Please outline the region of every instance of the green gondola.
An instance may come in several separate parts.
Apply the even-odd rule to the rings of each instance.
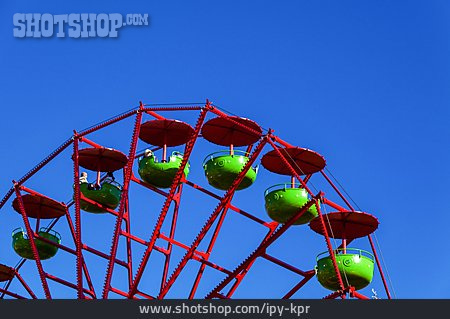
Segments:
[[[174,151],[169,158],[167,162],[158,162],[157,158],[152,154],[147,157],[142,157],[139,161],[138,165],[139,167],[138,172],[143,181],[155,187],[160,188],[169,188],[172,184],[174,178],[182,162],[183,156],[180,152]],[[187,177],[189,173],[189,168],[190,166],[188,162],[184,170],[184,175]]]
[[[336,254],[335,255],[339,271],[345,286],[352,286],[357,290],[361,289],[370,284],[373,278],[374,270],[374,258],[372,254],[364,250],[351,248],[346,248],[346,253]],[[336,291],[340,289],[339,283],[333,265],[331,258],[326,251],[317,256],[317,264],[316,268],[318,280],[322,286],[330,290]],[[338,249],[342,253],[345,249]],[[324,255],[328,255],[324,257],[320,258],[319,257]]]
[[[12,245],[15,252],[20,256],[27,259],[34,259],[32,248],[28,237],[25,233],[22,228],[18,228],[13,231],[12,236]],[[58,247],[39,239],[34,240],[40,259],[43,260],[48,259],[54,256],[58,252]],[[52,242],[59,244],[61,243],[61,238],[60,234],[53,230],[43,227],[38,231],[37,235]]]
[[[207,156],[204,161],[203,164],[204,171],[209,184],[214,187],[221,190],[228,190],[233,182],[249,160],[248,153],[244,152],[245,151],[233,150],[234,154],[230,155],[230,151],[221,151],[213,153]],[[257,174],[257,168],[251,167],[247,172],[236,190],[241,190],[249,187],[255,182]]]
[[[116,209],[120,202],[122,191],[120,184],[112,181],[104,182],[101,185],[100,189],[92,189],[89,187],[89,183],[80,183],[80,189],[81,193],[87,198],[108,208],[112,209]],[[106,210],[88,202],[81,199],[80,204],[80,208],[86,212],[97,213],[106,213]]]
[[[265,198],[265,209],[271,219],[279,223],[285,223],[299,211],[308,201],[308,193],[304,188],[290,187],[291,184],[278,184],[266,189],[264,194]],[[307,223],[319,214],[314,203],[293,225],[299,225]]]

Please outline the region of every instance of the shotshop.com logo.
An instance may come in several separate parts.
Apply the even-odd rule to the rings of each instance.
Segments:
[[[148,14],[127,14],[125,18],[120,13],[113,13],[109,14],[103,13],[98,14],[88,13],[75,14],[77,13],[55,15],[46,13],[42,14],[38,13],[15,13],[13,16],[13,22],[14,26],[13,33],[14,37],[22,38],[26,37],[39,38],[49,38],[55,35],[59,38],[63,38],[67,36],[71,38],[80,38],[109,37],[114,38],[118,37],[118,31],[121,27],[129,25],[134,26],[149,26],[149,18]]]

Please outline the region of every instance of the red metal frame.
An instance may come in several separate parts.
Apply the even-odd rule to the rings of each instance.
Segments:
[[[38,252],[35,241],[34,240],[30,240],[30,245],[32,249],[33,255],[38,271],[42,284],[45,295],[47,299],[51,299],[51,295],[46,278],[46,275],[43,269],[41,261]],[[33,239],[35,235],[30,225],[21,196],[20,189],[18,184],[15,185],[15,190],[19,205],[19,207],[26,229],[27,235],[29,239]]]
[[[141,124],[143,105],[141,101],[140,103],[139,112],[137,112],[132,138],[131,144],[128,157],[128,161],[127,165],[124,170],[124,180],[123,185],[122,196],[119,207],[119,212],[116,221],[110,254],[103,291],[102,297],[107,299],[110,288],[110,283],[111,281],[113,268],[115,264],[114,262],[117,252],[118,242],[124,214],[128,199],[128,190],[132,172],[133,164],[137,146],[138,138]],[[132,269],[130,263],[128,265],[129,270]]]
[[[217,207],[208,219],[205,225],[196,237],[191,245],[190,249],[186,253],[169,279],[164,286],[159,295],[158,298],[163,298],[166,294],[189,260],[206,235],[209,230],[213,225],[217,217],[222,213],[223,218],[228,210],[228,206],[232,199],[237,188],[242,181],[246,173],[251,167],[262,150],[266,142],[266,138],[264,138],[256,148],[244,167],[221,200]],[[209,255],[213,247],[223,220],[219,221],[218,226],[215,231],[208,247],[207,255]],[[197,289],[199,279],[197,280],[201,275],[202,270],[200,267],[196,280],[192,289],[191,294],[195,293],[196,287]]]
[[[76,261],[77,295],[80,300],[84,298],[83,290],[82,265],[81,267],[82,254],[81,231],[81,223],[80,200],[80,190],[79,179],[80,175],[79,170],[79,156],[78,137],[76,132],[74,132],[73,152],[74,172],[74,191],[75,213],[75,233],[76,255]]]
[[[210,106],[209,102],[207,102],[206,106],[201,112],[194,129],[194,133],[190,141],[186,145],[182,162],[174,178],[173,182],[154,229],[151,237],[148,243],[147,248],[143,256],[134,280],[129,292],[129,296],[131,297],[135,295],[137,291],[137,287],[142,276],[147,263],[156,241],[160,234],[161,229],[169,208],[174,197],[177,188],[183,178],[184,170],[188,162],[191,153],[200,131],[202,125]]]
[[[205,105],[146,105],[141,102],[137,108],[87,129],[79,132],[74,131],[74,135],[17,181],[0,202],[0,210],[14,193],[18,199],[19,207],[28,238],[36,238],[56,246],[65,252],[76,256],[76,282],[72,283],[55,275],[45,272],[33,240],[30,242],[45,297],[49,299],[52,297],[48,284],[49,280],[76,290],[78,298],[96,299],[97,295],[83,255],[87,252],[108,260],[101,297],[108,298],[110,292],[126,298],[135,299],[143,298],[147,299],[164,298],[168,293],[189,261],[199,262],[200,264],[191,288],[185,297],[196,298],[196,293],[207,267],[223,273],[225,277],[216,287],[207,294],[205,298],[231,298],[244,280],[258,258],[271,262],[300,276],[299,281],[280,298],[292,298],[315,274],[314,269],[302,270],[267,253],[267,248],[280,238],[307,209],[318,202],[339,211],[354,210],[350,203],[324,171],[320,172],[324,179],[332,188],[348,208],[332,201],[321,192],[314,194],[308,186],[311,174],[302,178],[290,164],[289,160],[281,149],[292,145],[279,138],[270,130],[262,137],[256,146],[250,145],[246,148],[248,153],[253,150],[248,162],[225,194],[220,196],[188,180],[184,175],[184,169],[187,164],[206,117],[209,113],[226,118],[234,124],[253,133],[259,133],[228,116],[207,100]],[[88,135],[132,116],[135,118],[128,156],[128,163],[123,169],[123,194],[117,211],[102,207],[116,219],[109,254],[105,253],[86,244],[82,239],[81,215],[80,200],[101,207],[103,206],[84,197],[80,190],[78,153],[81,142],[98,149],[103,146],[87,138]],[[281,225],[275,222],[267,222],[231,203],[238,186],[249,169],[260,156],[262,151],[266,145],[270,145],[280,157],[293,176],[309,194],[311,198],[303,208],[285,224]],[[166,119],[158,112],[172,112],[183,111],[199,112],[193,135],[186,144],[182,162],[169,191],[158,189],[139,180],[133,173],[134,160],[143,155],[137,152],[138,139],[143,115],[148,115],[158,119]],[[65,219],[70,230],[75,249],[61,244],[54,243],[37,235],[40,219],[36,220],[36,233],[32,228],[21,198],[21,191],[33,194],[41,194],[23,185],[50,162],[68,148],[71,144],[73,148],[73,168],[74,186],[73,201],[67,205]],[[240,264],[234,269],[230,270],[210,260],[224,221],[230,213],[237,213],[267,229],[267,233],[253,252]],[[185,185],[220,202],[217,205],[192,243],[188,245],[177,240],[176,233],[181,197]],[[129,187],[131,182],[166,198],[149,239],[145,240],[133,234],[131,230],[131,213],[129,209]],[[139,290],[139,285],[153,251],[163,254],[164,260],[159,291],[147,292]],[[331,242],[320,207],[316,205],[324,232],[324,237],[341,289],[324,297],[328,299],[352,297],[362,299],[368,298],[347,285],[340,276]],[[38,298],[19,272],[26,260],[22,259],[15,268],[15,276],[0,291],[0,297],[27,298],[10,290],[11,283],[15,277],[31,298]],[[120,289],[111,285],[115,264],[126,268],[128,275],[128,282],[126,287]],[[371,235],[368,238],[388,299],[392,298]],[[133,266],[132,243],[142,245],[146,248],[136,271],[133,275]],[[170,265],[173,261],[172,251],[174,246],[184,249],[185,253],[169,276]],[[120,238],[123,236],[126,243],[126,261],[117,259]],[[169,236],[160,232],[167,217],[171,215]],[[212,234],[204,253],[197,249],[211,230]],[[48,227],[52,228],[60,221],[60,217],[52,221]],[[74,223],[69,212],[70,206],[74,206]],[[173,202],[173,214],[167,214]],[[157,240],[162,240],[165,245],[157,245]],[[223,291],[227,286],[231,287],[227,291]],[[349,240],[341,245],[350,244]],[[157,146],[154,151],[162,148]],[[159,271],[152,269],[155,274]],[[83,285],[84,280],[88,286]]]

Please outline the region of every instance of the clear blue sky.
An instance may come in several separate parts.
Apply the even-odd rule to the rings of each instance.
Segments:
[[[314,149],[326,157],[329,168],[339,179],[362,209],[376,215],[381,223],[377,235],[398,298],[450,298],[448,231],[450,222],[449,185],[450,56],[450,4],[446,1],[242,1],[129,1],[120,4],[104,1],[75,1],[71,3],[52,1],[2,1],[0,5],[0,63],[1,149],[0,194],[10,189],[12,179],[17,179],[69,136],[74,128],[79,130],[137,105],[140,100],[149,103],[203,101],[207,98],[233,112],[251,118],[293,144]],[[19,39],[13,37],[12,16],[17,13],[149,13],[150,26],[121,28],[118,38],[70,39]],[[254,248],[263,233],[231,213],[215,258],[231,269]],[[313,268],[316,254],[326,249],[324,240],[304,226],[294,228],[269,252],[303,269]],[[281,297],[299,278],[267,262],[259,261],[235,297]],[[62,201],[70,199],[72,169],[69,152],[30,182],[31,186]],[[204,198],[187,191],[178,234],[188,244],[215,203],[205,200],[205,207],[198,204]],[[261,169],[256,185],[237,194],[234,202],[268,221],[263,206],[263,189],[286,179]],[[83,214],[83,227],[87,242],[97,248],[109,250],[113,224],[112,217]],[[9,203],[0,212],[0,263],[15,264],[19,258],[12,252],[10,232],[23,224]],[[147,239],[151,222],[159,212],[160,199],[138,190],[133,199],[136,228]],[[126,140],[130,135],[131,121],[92,137],[96,140],[127,152]],[[44,262],[44,268],[68,279],[75,279],[74,259],[61,252],[52,260]],[[202,141],[194,151],[190,179],[206,186],[201,166],[202,157],[221,148]],[[294,298],[320,297],[329,293],[313,279]],[[89,257],[88,262],[98,287],[102,287],[105,264],[101,260]],[[190,283],[197,264],[193,262],[170,296],[176,296]],[[34,264],[28,261],[23,274],[42,297]],[[198,293],[199,298],[210,290],[220,275],[212,271]],[[72,298],[74,291],[52,284],[55,295]],[[370,287],[384,296],[378,277],[364,292],[370,295]],[[64,243],[73,247],[65,226],[54,228],[62,233]],[[153,288],[156,282],[149,273],[144,278],[143,287]],[[351,246],[367,248],[366,240],[360,239]],[[113,284],[124,274],[117,273]],[[135,267],[140,259],[137,248]],[[185,118],[193,124],[194,118]]]

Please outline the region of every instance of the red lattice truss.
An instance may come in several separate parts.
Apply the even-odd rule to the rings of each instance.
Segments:
[[[258,258],[263,258],[298,275],[298,282],[280,298],[290,298],[315,275],[315,270],[301,270],[266,253],[267,248],[280,238],[293,223],[317,201],[338,211],[355,211],[352,206],[322,169],[320,173],[342,199],[348,207],[343,207],[330,200],[321,192],[314,194],[307,185],[311,175],[302,178],[280,150],[291,145],[269,131],[261,137],[257,144],[248,147],[249,160],[226,193],[222,197],[186,179],[183,173],[199,135],[207,114],[212,113],[220,117],[231,118],[208,101],[205,105],[191,106],[166,105],[160,106],[140,103],[139,107],[81,132],[74,132],[73,136],[16,182],[0,203],[1,209],[12,195],[16,195],[28,238],[38,238],[43,241],[56,246],[61,250],[76,256],[76,282],[70,282],[46,272],[39,257],[34,241],[30,241],[35,262],[46,298],[53,298],[48,284],[49,280],[76,290],[78,298],[92,299],[101,298],[108,298],[111,292],[127,298],[164,298],[190,260],[199,262],[200,266],[188,297],[194,298],[205,268],[210,267],[223,273],[225,277],[216,287],[207,294],[205,298],[231,298]],[[81,199],[93,205],[100,205],[84,197],[80,191],[78,154],[81,142],[97,148],[103,147],[86,138],[88,135],[130,117],[134,117],[135,121],[128,156],[128,162],[123,171],[123,193],[117,210],[107,209],[108,213],[114,215],[116,220],[109,253],[99,251],[83,243],[81,237],[81,227],[80,204]],[[311,198],[306,205],[284,224],[274,222],[268,223],[249,213],[235,206],[231,202],[237,188],[247,172],[255,162],[265,146],[270,147],[277,152],[292,175],[307,190]],[[198,118],[191,139],[186,143],[182,162],[171,186],[167,192],[144,183],[133,174],[133,163],[141,154],[137,154],[137,145],[143,114],[147,114],[158,119],[165,118],[156,112],[183,111],[198,112]],[[23,193],[42,195],[25,186],[25,182],[66,149],[73,146],[74,178],[74,200],[65,205],[65,215],[52,221],[50,229],[65,220],[68,224],[76,249],[55,243],[39,236],[31,226],[22,201]],[[234,269],[230,270],[210,261],[209,258],[228,210],[233,211],[266,228],[267,233],[253,252]],[[218,200],[218,205],[210,215],[190,246],[174,239],[181,193],[184,187],[191,187]],[[166,198],[149,238],[139,238],[130,232],[130,215],[128,209],[128,192],[130,183],[135,183],[151,190]],[[165,259],[159,292],[155,295],[139,290],[139,285],[152,252],[163,254]],[[341,289],[323,298],[343,298],[347,296],[366,299],[367,297],[357,292],[350,286],[345,286],[337,267],[331,243],[319,205],[317,205],[326,245],[332,259]],[[83,257],[87,253],[94,254],[109,261],[105,273],[103,289],[101,293],[95,291],[88,268]],[[0,289],[1,297],[28,298],[9,290],[11,281],[16,278],[26,290],[31,298],[38,298],[20,274],[20,269],[27,260],[23,259],[12,270],[12,275],[5,287]],[[111,281],[115,267],[124,267],[128,272],[127,292],[112,286]],[[136,272],[133,274],[131,247],[131,241],[144,245],[145,249]],[[170,275],[169,270],[173,246],[183,248],[186,252]],[[388,299],[390,293],[370,234],[368,238]],[[117,260],[118,243],[121,237],[126,238],[127,260]],[[202,252],[197,249],[209,232],[213,232],[206,251]],[[161,229],[166,219],[170,221],[171,229],[169,235],[162,234]],[[234,120],[234,124],[252,132],[252,129]],[[165,248],[156,244],[158,239],[166,242]],[[69,213],[70,206],[74,206],[74,221]],[[169,215],[169,208],[173,202],[173,213]]]

